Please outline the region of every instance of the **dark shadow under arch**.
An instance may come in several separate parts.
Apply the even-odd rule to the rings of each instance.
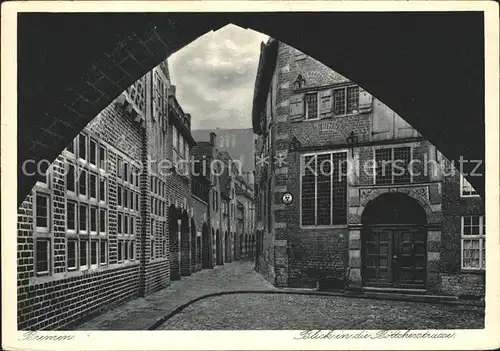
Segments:
[[[394,192],[388,192],[380,195],[368,203],[362,214],[361,223],[364,225],[423,225],[427,224],[427,217],[424,209],[416,200],[405,194]]]

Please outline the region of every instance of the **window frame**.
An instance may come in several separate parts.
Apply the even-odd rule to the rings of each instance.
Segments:
[[[52,252],[52,238],[48,237],[38,236],[34,238],[35,245],[34,250],[34,270],[36,274],[36,276],[50,276],[53,269],[52,268],[53,257]],[[47,243],[47,248],[46,252],[47,258],[47,270],[43,271],[39,271],[38,268],[38,263],[39,259],[38,254],[38,242],[42,241]]]
[[[33,213],[34,227],[36,233],[43,234],[48,234],[51,232],[52,224],[52,216],[53,210],[52,201],[52,197],[50,193],[41,191],[36,191],[33,195],[34,199]],[[47,227],[39,227],[37,224],[38,211],[37,208],[37,200],[38,196],[47,198],[47,213],[46,217]]]
[[[359,85],[354,84],[350,84],[344,86],[332,88],[331,97],[332,95],[332,109],[333,117],[343,117],[355,115],[359,114],[359,94],[360,89]],[[357,88],[358,92],[357,107],[358,107],[355,111],[350,113],[348,111],[348,103],[349,99],[348,90],[351,88]],[[336,105],[335,98],[335,91],[339,91],[340,90],[344,90],[344,109],[345,113],[343,114],[336,114],[335,109]]]
[[[410,182],[404,182],[398,183],[394,182],[395,175],[393,170],[393,166],[395,149],[408,148],[410,151],[409,156],[410,156],[408,164],[412,164],[414,157],[414,145],[395,145],[387,146],[386,145],[379,147],[373,147],[373,172],[372,177],[373,175],[373,181],[372,185],[380,186],[399,185],[410,184],[414,183],[414,177],[413,172],[408,171],[410,176]],[[389,148],[391,151],[391,183],[377,183],[377,163],[376,154],[377,150],[384,150]]]
[[[315,156],[317,161],[318,155],[329,155],[346,153],[345,154],[348,161],[349,153],[347,149],[304,153],[300,155],[299,180],[299,225],[301,229],[322,228],[343,228],[348,225],[349,203],[349,197],[348,193],[349,189],[348,181],[348,177],[346,174],[346,223],[336,224],[332,224],[334,220],[333,213],[334,209],[333,202],[331,199],[330,218],[330,224],[326,225],[310,224],[303,224],[302,211],[303,213],[302,202],[303,193],[302,190],[303,186],[302,177],[304,161],[306,157]],[[315,187],[315,223],[318,223],[318,213],[317,209],[318,205],[317,194],[317,181],[318,176],[316,174]],[[268,213],[264,209],[267,207],[263,206],[264,214],[262,217],[262,221],[269,222]],[[330,200],[333,196],[333,186],[330,186]],[[267,188],[264,197],[264,202],[265,204],[268,191]],[[333,184],[333,180],[334,172],[331,172],[331,184]]]
[[[480,195],[473,187],[467,179],[461,174],[460,175],[460,197],[463,198],[475,198],[480,197]],[[469,190],[470,194],[464,194],[464,187],[469,188],[471,189]],[[471,193],[474,192],[474,194]]]
[[[460,217],[461,223],[461,256],[460,254],[461,262],[461,270],[466,272],[471,271],[478,272],[485,271],[485,265],[483,265],[483,249],[485,249],[486,235],[486,230],[484,222],[485,222],[485,215],[483,214],[481,215],[468,215]],[[464,266],[464,240],[477,240],[479,243],[479,267]],[[475,217],[479,217],[479,234],[464,234],[464,220],[467,216],[471,218]],[[486,257],[484,257],[484,261],[486,264]]]
[[[317,92],[312,92],[304,94],[304,120],[307,121],[311,121],[318,120],[320,119],[319,92],[315,91]],[[314,118],[310,118],[308,117],[309,113],[307,98],[309,96],[315,96],[316,98],[316,117]]]

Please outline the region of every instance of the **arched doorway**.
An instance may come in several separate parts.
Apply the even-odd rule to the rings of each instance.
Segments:
[[[190,237],[191,235],[189,226],[190,224],[190,220],[186,210],[184,210],[181,217],[181,276],[189,276],[191,273],[191,241]]]
[[[173,204],[169,208],[169,230],[170,252],[170,272],[171,280],[179,280],[181,275],[180,272],[180,237],[179,226],[180,212]]]
[[[210,235],[209,231],[208,226],[205,222],[203,225],[202,232],[202,268],[205,269],[211,268],[210,249],[211,249],[210,242]],[[212,231],[213,233],[213,228]]]
[[[191,270],[192,272],[196,271],[197,257],[198,250],[197,249],[197,234],[196,230],[197,230],[195,222],[193,218],[191,218]]]
[[[217,265],[221,265],[223,264],[222,245],[221,235],[219,229],[217,229],[216,232],[216,263]]]
[[[369,202],[362,216],[362,229],[361,233],[362,245],[362,267],[363,285],[370,286],[405,288],[425,288],[426,280],[426,254],[427,220],[425,211],[417,201],[405,194],[393,192],[383,194]]]
[[[224,243],[225,247],[225,262],[229,262],[230,260],[230,253],[229,255],[230,249],[230,244],[229,235],[227,231],[225,233]]]

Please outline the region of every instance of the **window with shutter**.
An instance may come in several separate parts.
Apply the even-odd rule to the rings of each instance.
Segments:
[[[318,97],[318,93],[311,93],[313,94],[309,94],[305,95],[305,119],[308,120],[317,119],[319,118]]]

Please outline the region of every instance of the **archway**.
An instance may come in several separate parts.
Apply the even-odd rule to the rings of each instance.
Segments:
[[[225,253],[225,257],[224,261],[226,262],[230,262],[230,241],[229,234],[226,230],[225,234],[224,243]]]
[[[425,211],[417,201],[405,194],[394,192],[382,194],[368,203],[362,215],[362,229],[361,233],[362,245],[362,276],[364,285],[369,286],[403,288],[425,288],[426,282],[426,257],[427,219]]]
[[[210,249],[211,251],[210,240],[210,235],[208,226],[205,222],[203,225],[202,232],[202,245],[201,243],[202,249],[201,248],[202,254],[202,269],[207,269],[211,268]],[[213,233],[213,228],[212,231]]]
[[[190,223],[190,219],[188,214],[186,210],[183,210],[181,218],[181,241],[180,245],[181,247],[181,276],[189,276],[191,273],[191,238]]]
[[[198,252],[197,243],[197,230],[195,222],[193,218],[191,218],[191,267],[191,271],[194,272],[196,271],[197,259]]]
[[[217,229],[216,232],[216,264],[219,265],[223,265],[223,255],[222,242],[221,235],[219,229]]]
[[[450,159],[484,160],[484,114],[483,13],[392,14],[340,13],[303,14],[291,13],[263,14],[174,14],[170,13],[122,14],[20,14],[18,22],[19,30],[18,70],[19,76],[18,189],[18,205],[25,198],[35,181],[35,177],[22,173],[22,166],[25,161],[53,160],[84,126],[117,96],[150,69],[171,54],[207,32],[218,29],[230,23],[264,33],[293,46],[356,82],[378,97],[410,123]],[[356,22],[359,30],[347,32],[331,46],[331,32],[339,32]],[[478,192],[484,195],[484,177],[467,177]],[[429,93],[429,79],[439,82],[440,94]],[[473,162],[463,164],[465,173],[470,173],[475,166]],[[428,114],[436,106],[448,106],[438,114]],[[440,131],[450,125],[454,126],[452,134]],[[428,47],[434,48],[432,57],[427,55]],[[365,54],[375,50],[380,54],[374,56]],[[468,104],[456,104],[456,101],[468,101]],[[479,170],[484,175],[484,161]],[[444,22],[449,30],[441,30]],[[302,27],[311,29],[304,34]],[[456,55],[467,51],[469,55]],[[296,26],[298,20],[303,26]]]
[[[180,251],[180,243],[181,239],[179,223],[181,214],[179,209],[178,209],[172,204],[169,208],[169,230],[170,252],[170,276],[171,280],[179,280],[181,276],[180,267],[181,254]]]

